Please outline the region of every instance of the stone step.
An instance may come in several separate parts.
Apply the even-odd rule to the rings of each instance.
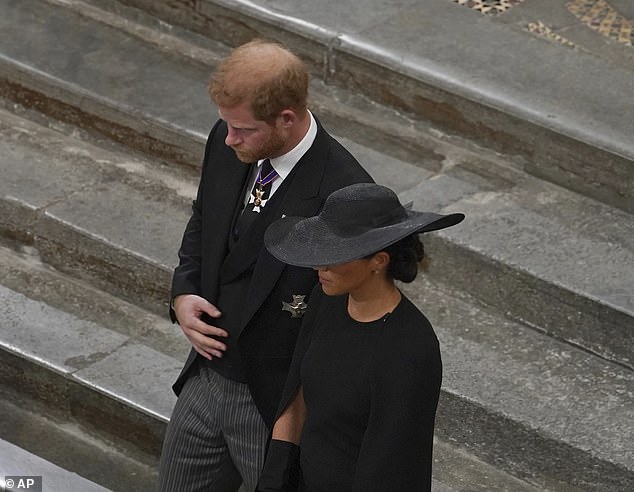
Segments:
[[[574,38],[582,47],[541,39],[529,31],[530,22],[546,20],[568,27],[589,29],[564,6],[565,1],[520,3],[504,16],[484,16],[449,0],[409,1],[396,7],[349,6],[346,2],[336,2],[327,9],[315,8],[311,1],[289,3],[283,0],[201,0],[197,2],[130,0],[48,0],[51,7],[30,8],[30,1],[5,0],[13,9],[6,18],[7,28],[29,24],[33,19],[46,18],[68,46],[78,46],[71,40],[77,33],[94,48],[100,44],[99,35],[80,33],[90,19],[121,28],[137,38],[141,38],[205,64],[218,58],[206,51],[209,41],[184,50],[177,25],[199,33],[210,40],[233,46],[257,36],[278,39],[290,45],[310,63],[317,77],[328,84],[327,91],[342,87],[410,116],[411,127],[431,122],[441,130],[515,157],[518,164],[529,172],[628,211],[634,211],[633,126],[631,119],[634,97],[631,57],[613,54],[620,49],[594,49],[603,39],[595,32],[596,39]],[[50,93],[45,103],[33,91],[39,83],[19,76],[15,86],[4,90],[24,99],[55,106],[56,96]],[[162,20],[160,35],[150,35],[140,12],[148,12]],[[112,74],[120,80],[133,73],[128,60],[121,59],[110,66],[126,74]],[[7,52],[23,51],[18,41],[3,51],[7,57],[29,65],[33,60]],[[360,121],[378,133],[392,132],[383,125],[384,117],[369,123],[367,116]],[[161,71],[161,64],[150,63],[148,70],[158,67],[159,79],[178,77]],[[59,29],[60,16],[73,23],[74,30]],[[79,14],[74,20],[60,8],[71,8]],[[159,138],[149,146],[172,145]],[[56,55],[54,47],[46,47],[44,56]],[[46,30],[39,23],[35,35]],[[117,128],[112,133],[126,132],[127,128]],[[611,90],[603,90],[608,79]],[[88,121],[95,127],[103,122]]]
[[[126,297],[156,313],[164,314],[176,254],[195,191],[195,177],[172,173],[170,168],[159,163],[139,159],[121,151],[109,151],[2,111],[2,168],[3,180],[0,205],[2,233],[6,240],[14,240],[35,247],[44,260],[66,272],[70,272],[120,296]]]
[[[452,139],[381,108],[351,104],[349,94],[333,91],[317,84],[316,107],[325,111],[327,123],[372,172],[376,179],[397,189],[423,207],[461,207],[474,210],[474,219],[460,228],[471,233],[459,247],[460,255],[451,258],[462,266],[447,273],[443,267],[432,270],[456,285],[472,290],[474,275],[481,283],[475,293],[483,302],[503,308],[510,316],[632,368],[632,282],[628,270],[632,264],[632,216],[531,178],[517,170],[517,163],[467,146],[469,142]],[[15,58],[0,58],[15,90],[7,90],[7,94],[29,105],[50,110],[55,116],[104,130],[107,136],[134,144],[141,139],[141,148],[164,156],[198,163],[204,138],[214,118],[205,88],[209,67],[223,50],[209,44],[198,50],[183,50],[183,36],[167,35],[112,15],[104,20],[102,11],[79,1],[61,3],[77,7],[80,13],[63,9],[53,2],[28,10],[31,0],[13,4],[6,18],[25,29],[33,28],[32,43],[7,42],[5,51]],[[73,46],[74,63],[68,61],[68,49],[58,50],[47,36],[63,37],[63,46]],[[105,276],[117,281],[127,275],[114,269]],[[164,279],[157,283],[154,299],[161,299],[160,286],[166,286]],[[456,232],[452,230],[432,238],[447,238]],[[542,256],[535,254],[543,246],[548,253]],[[46,16],[47,23],[36,22],[39,16]],[[189,55],[175,56],[179,49]],[[98,254],[91,261],[102,263]],[[170,151],[160,145],[170,143]],[[172,51],[162,51],[167,45]]]
[[[0,479],[0,491],[30,490],[42,492],[43,490],[58,491],[107,492],[111,490],[100,486],[74,473],[70,472],[27,451],[4,440],[0,439],[0,468],[2,472]]]
[[[439,422],[439,432],[502,468],[556,490],[562,482],[589,489],[613,488],[631,480],[631,453],[614,430],[631,429],[632,304],[632,216],[518,172],[517,165],[439,134],[425,135],[418,125],[405,131],[408,143],[421,136],[418,145],[400,146],[367,128],[345,123],[376,113],[347,107],[341,93],[329,92],[316,106],[327,109],[329,97],[340,103],[339,112],[326,111],[328,124],[379,181],[395,188],[404,200],[414,199],[416,207],[467,212],[471,218],[457,228],[428,236],[426,243],[432,260],[427,276],[450,292],[445,305],[459,314],[448,319],[443,308],[435,315],[432,306],[446,301],[439,293],[429,307],[421,293],[429,290],[423,279],[412,287],[412,295],[444,334],[443,344],[451,348],[456,379],[446,378],[442,414],[448,423]],[[195,173],[114,149],[105,149],[72,136],[75,129],[50,121],[56,132],[2,111],[0,228],[3,240],[15,247],[25,244],[52,266],[164,316],[169,279],[195,185]],[[186,137],[200,146],[215,116],[205,93],[205,68],[193,76],[200,65],[155,52],[148,44],[114,30],[103,31],[86,16],[73,29],[88,26],[98,42],[85,57],[74,59],[71,70],[53,76],[6,58],[3,62],[40,82],[54,80],[57,85],[42,85],[43,105],[63,93],[70,115],[86,115],[85,108],[94,108],[95,128],[110,125],[111,113],[120,118],[120,128],[135,128],[137,136],[171,127],[174,142]],[[613,456],[587,421],[593,414],[604,420],[606,435],[617,444]],[[160,63],[161,73],[175,73],[184,77],[172,82],[169,76],[144,94],[134,93],[136,86],[151,88],[153,62]],[[473,341],[455,328],[466,325],[477,334],[495,332],[496,337]],[[577,429],[561,416],[582,408]],[[104,75],[100,70],[113,71],[102,95],[94,92]],[[571,347],[570,343],[619,363],[614,365]],[[575,360],[576,378],[564,370],[570,358]],[[503,318],[499,312],[532,325],[534,330]],[[622,408],[622,421],[601,409]],[[389,124],[398,129],[403,120],[392,114]],[[501,343],[510,334],[517,353]],[[566,340],[568,345],[543,336],[538,330]],[[579,476],[573,463],[589,465]],[[51,25],[73,16],[49,17]],[[554,366],[540,366],[545,353]],[[596,437],[598,452],[584,436]],[[574,396],[595,395],[596,402]],[[496,308],[490,314],[478,302]],[[114,52],[118,63],[107,64]],[[146,60],[146,65],[133,63],[129,60]],[[185,111],[190,103],[198,113]],[[57,34],[69,35],[57,25]],[[422,149],[416,160],[412,151]],[[103,61],[91,64],[91,56]],[[473,363],[474,353],[483,359]],[[489,326],[504,327],[503,333]],[[92,76],[83,70],[92,66]]]
[[[141,320],[156,317],[85,284],[81,293],[77,289],[82,283],[41,263],[32,251],[20,253],[0,246],[0,264],[11,268],[0,280],[0,295],[4,323],[0,333],[1,385],[6,396],[0,404],[4,418],[0,427],[0,439],[8,439],[46,459],[117,491],[154,491],[161,438],[175,399],[169,387],[180,369],[185,353],[177,361],[174,346],[155,340],[165,335],[159,326],[168,322],[163,319],[155,319],[156,327],[134,327],[132,315]],[[506,490],[537,492],[537,487],[481,460],[462,446],[443,439],[436,439],[434,492],[448,492],[459,490]],[[43,475],[45,483],[53,479],[41,464],[13,469],[10,462],[4,469],[13,474]],[[181,332],[176,326],[171,326],[172,332]],[[94,312],[94,306],[104,311]],[[175,344],[183,347],[183,340]]]
[[[18,383],[23,390],[55,386],[53,401],[71,414],[107,422],[96,409],[134,405],[128,420],[140,421],[148,442],[144,449],[157,449],[160,432],[173,402],[169,387],[184,358],[187,347],[164,318],[169,277],[193,189],[187,176],[174,175],[170,167],[161,174],[154,163],[89,143],[1,110],[0,139],[2,240],[24,253],[3,247],[0,259],[5,338],[4,369],[10,372],[3,385]],[[443,441],[465,448],[502,470],[556,491],[561,484],[599,490],[632,480],[633,457],[624,433],[634,415],[632,370],[607,361],[504,317],[500,312],[481,306],[474,289],[464,291],[439,283],[454,267],[450,260],[460,253],[461,236],[429,236],[427,243],[432,260],[428,273],[406,290],[437,327],[445,360],[445,379],[437,430]],[[436,208],[459,198],[456,176],[436,175],[429,199]],[[406,186],[407,175],[399,174],[391,182],[399,185],[403,197],[415,192]],[[62,340],[55,348],[41,343],[53,333]],[[131,374],[148,376],[156,385],[130,378]],[[156,314],[146,313],[134,305],[145,306]],[[90,403],[85,411],[80,407],[83,400]],[[94,402],[105,397],[112,403]],[[130,425],[121,426],[126,435]],[[380,165],[371,170],[380,174]]]
[[[149,492],[155,488],[157,460],[167,420],[175,399],[169,387],[182,362],[139,342],[133,338],[27,297],[0,285],[0,295],[5,322],[1,324],[0,347],[0,386],[3,391],[1,437],[61,467],[81,475],[114,491],[136,490]],[[46,482],[44,490],[89,490],[79,488],[51,489]],[[89,312],[92,305],[83,305],[84,312]],[[40,475],[33,469],[32,475]]]
[[[632,215],[534,178],[508,166],[499,157],[428,137],[424,168],[406,155],[395,156],[387,149],[369,146],[364,136],[353,132],[337,136],[362,161],[376,180],[390,186],[421,208],[467,211],[473,215],[461,226],[430,237],[430,241],[440,243],[435,250],[453,252],[436,258],[429,274],[443,278],[449,283],[473,292],[476,297],[516,318],[605,357],[633,367],[632,297],[633,281],[628,272],[634,264],[634,221]],[[172,168],[159,161],[132,161],[126,152],[114,153],[115,157],[97,157],[96,167],[109,169],[105,182],[95,182],[92,168],[78,167],[68,162],[90,160],[84,155],[99,154],[99,149],[65,141],[62,135],[15,119],[5,112],[4,132],[7,143],[3,166],[8,179],[2,204],[5,211],[4,229],[14,236],[40,243],[38,247],[47,262],[91,276],[98,270],[103,287],[122,292],[146,306],[164,304],[171,271],[195,186],[194,172],[184,168]],[[30,197],[21,197],[12,190],[24,188],[22,173],[30,178],[58,173],[65,166],[59,189],[29,187]],[[109,221],[104,216],[96,231],[93,217],[104,207],[101,201],[121,208]],[[157,196],[156,183],[145,184],[155,172],[168,196],[177,196],[169,205]],[[73,254],[69,256],[56,238],[72,237]],[[138,217],[125,211],[132,205],[142,211],[152,201],[151,210]],[[61,162],[51,162],[45,171],[40,161],[51,154],[60,156]],[[152,258],[142,268],[132,267],[135,255]],[[91,234],[113,241],[121,248],[111,248],[109,242],[90,242]],[[11,148],[9,143],[16,139],[28,141],[27,149]],[[201,99],[197,104],[213,115],[213,107]],[[180,88],[166,84],[162,91],[178,92]],[[187,87],[205,86],[202,80],[188,82]],[[127,56],[132,59],[133,43],[128,39]],[[62,200],[54,193],[68,194],[68,200]],[[123,183],[109,188],[112,179]],[[473,279],[478,278],[478,289],[473,289]],[[338,130],[344,128],[335,121],[333,126]],[[15,162],[29,161],[16,168]],[[34,171],[23,172],[29,164]],[[197,123],[202,134],[203,123]]]
[[[522,324],[511,321],[480,307],[473,298],[440,288],[424,277],[403,290],[431,320],[439,339],[443,356],[443,384],[435,434],[441,439],[462,444],[470,452],[506,471],[548,490],[628,490],[634,482],[634,450],[631,445],[634,413],[634,372],[548,337]]]

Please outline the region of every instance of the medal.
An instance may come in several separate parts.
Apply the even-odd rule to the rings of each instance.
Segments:
[[[308,307],[308,304],[304,302],[305,295],[292,295],[292,303],[282,302],[282,311],[287,311],[291,313],[291,318],[301,318]]]
[[[275,180],[279,176],[273,168],[268,174],[262,178],[261,175],[262,168],[259,169],[255,185],[249,198],[249,204],[253,204],[253,208],[252,211],[256,213],[260,213],[261,209],[260,207],[264,207],[268,199],[264,198],[266,191],[264,187]]]

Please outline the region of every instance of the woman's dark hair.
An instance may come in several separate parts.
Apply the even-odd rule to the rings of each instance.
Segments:
[[[413,281],[416,277],[418,272],[418,265],[424,256],[424,248],[418,233],[414,233],[385,248],[390,257],[390,261],[386,273],[388,277],[393,279],[408,283]]]

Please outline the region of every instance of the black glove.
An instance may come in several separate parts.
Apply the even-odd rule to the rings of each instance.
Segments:
[[[294,492],[298,490],[299,478],[300,474],[299,461],[300,448],[296,445],[290,442],[273,439],[270,441],[265,462],[256,490],[256,492]]]

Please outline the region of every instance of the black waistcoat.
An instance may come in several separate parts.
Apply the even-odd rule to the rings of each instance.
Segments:
[[[241,232],[237,241],[233,236],[233,226],[230,230],[228,239],[229,251],[220,273],[217,306],[222,312],[221,317],[210,322],[216,326],[221,327],[229,333],[229,337],[221,340],[228,346],[222,358],[215,358],[210,361],[205,359],[204,363],[209,364],[212,368],[225,377],[246,383],[246,375],[244,365],[241,359],[238,343],[240,335],[246,324],[243,318],[245,298],[250,287],[257,256],[251,256],[251,264],[246,266],[238,276],[232,275],[225,267],[232,251],[236,248],[241,241],[247,241],[255,248],[263,248],[263,236],[266,226],[281,216],[281,205],[286,191],[292,180],[290,175],[283,182],[261,210],[260,214],[249,230]],[[233,225],[244,207],[242,200],[235,206]],[[251,181],[247,178],[240,200],[246,195],[246,184]]]

